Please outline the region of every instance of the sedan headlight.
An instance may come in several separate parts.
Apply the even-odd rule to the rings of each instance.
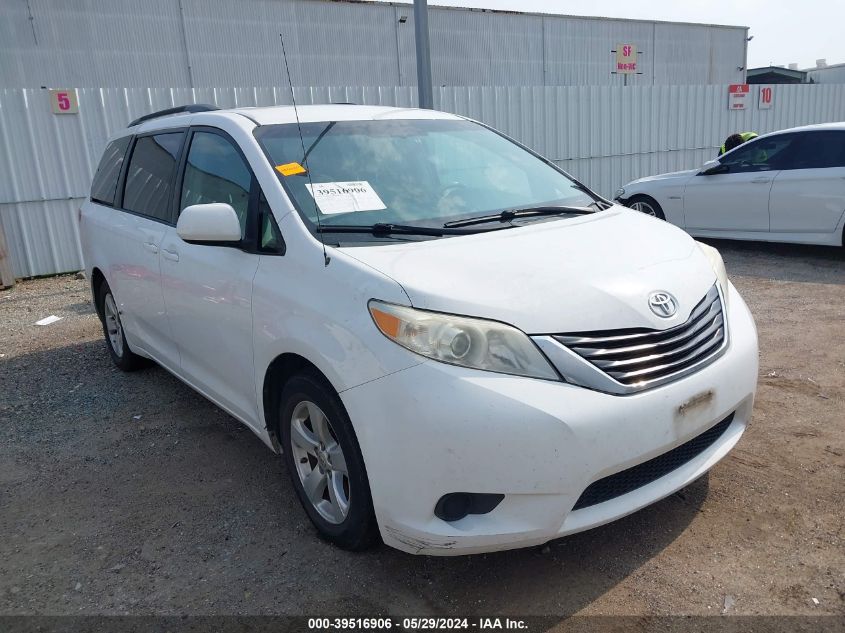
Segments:
[[[477,369],[508,374],[552,380],[560,380],[559,376],[536,346],[525,333],[511,326],[498,322],[427,311],[371,300],[368,307],[375,324],[384,335],[398,344],[418,354],[437,361]]]
[[[716,275],[726,307],[729,300],[729,296],[728,281],[726,271],[723,260],[718,250],[706,244],[700,242],[696,242],[699,248],[709,261]]]
[[[623,187],[619,187],[621,188],[617,189],[614,195],[614,199],[618,199],[622,197],[625,193],[625,188]]]

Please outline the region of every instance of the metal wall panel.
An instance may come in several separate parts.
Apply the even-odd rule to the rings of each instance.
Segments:
[[[287,83],[279,36],[285,35],[293,85],[416,85],[413,12],[411,5],[317,0],[138,0],[0,0],[0,87],[142,87],[273,86]],[[628,85],[729,83],[741,81],[745,62],[745,28],[613,19],[497,12],[445,7],[430,7],[430,24],[433,80],[435,85],[531,86],[536,85],[623,85],[623,76],[611,74],[615,58],[610,51],[619,43],[635,44],[641,53],[638,57],[643,74],[628,76]]]
[[[60,88],[90,86],[189,86],[189,82],[178,0],[109,0],[105,2],[92,2],[88,0],[0,0],[0,87],[51,87]]]
[[[542,17],[530,15],[496,13],[429,7],[429,25],[433,85],[437,86],[470,85],[544,85],[543,62]],[[395,19],[400,60],[401,85],[416,85],[416,69],[414,19],[412,7],[395,7]],[[398,22],[402,16],[407,18],[405,23]]]
[[[231,0],[181,0],[184,10],[187,44],[190,55],[193,86],[232,85],[245,86],[286,84],[287,80],[279,35],[284,34],[293,85],[395,85],[400,84],[393,7],[376,5],[306,1],[251,0],[246,11],[244,3]]]
[[[77,213],[83,198],[43,201],[9,204],[0,204],[0,219],[11,257],[12,269],[16,277],[28,277],[80,270],[82,266],[82,257],[79,234]]]
[[[434,90],[435,107],[483,121],[543,154],[599,192],[609,197],[621,185],[641,176],[697,167],[716,155],[717,148],[731,132],[750,130],[764,133],[803,124],[845,120],[845,85],[773,85],[774,103],[770,110],[756,109],[756,85],[747,111],[728,111],[726,86],[699,86],[441,87]],[[17,276],[28,276],[81,269],[75,212],[86,193],[107,137],[124,127],[129,121],[148,112],[187,103],[215,103],[223,107],[290,104],[290,90],[285,86],[260,88],[152,88],[79,90],[79,115],[52,115],[46,90],[0,90],[0,177],[0,214]],[[297,104],[340,102],[411,107],[416,103],[416,89],[405,86],[388,87],[299,87],[295,89]]]
[[[746,51],[746,31],[723,27],[688,24],[655,23],[654,48],[655,84],[713,84],[742,83],[745,77]]]

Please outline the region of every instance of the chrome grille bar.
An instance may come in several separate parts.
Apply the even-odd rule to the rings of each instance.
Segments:
[[[665,330],[633,329],[575,333],[552,337],[626,387],[646,388],[671,379],[673,375],[716,356],[726,340],[725,318],[718,288],[714,285],[692,311],[688,319],[684,323]]]

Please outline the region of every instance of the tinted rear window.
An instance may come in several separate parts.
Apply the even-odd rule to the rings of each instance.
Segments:
[[[131,137],[127,136],[116,140],[109,144],[103,154],[92,183],[90,196],[93,201],[111,206],[114,202],[117,183],[123,162]]]
[[[845,132],[835,131],[812,131],[800,135],[800,142],[787,169],[813,169],[839,167],[845,167]]]
[[[170,132],[138,138],[134,147],[127,171],[123,202],[123,208],[130,211],[167,222],[171,222],[172,190],[172,183],[176,167],[176,162],[185,132]]]

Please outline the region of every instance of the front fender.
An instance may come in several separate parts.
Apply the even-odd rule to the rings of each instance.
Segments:
[[[392,279],[336,249],[330,249],[331,263],[326,267],[321,252],[307,244],[297,244],[307,250],[302,253],[292,253],[290,246],[285,256],[262,256],[253,284],[254,359],[259,413],[266,426],[267,415],[264,409],[262,387],[271,363],[282,354],[296,354],[314,365],[326,378],[338,393],[421,363],[424,359],[389,340],[375,327],[366,304],[373,298],[401,304],[410,303],[402,287]]]

